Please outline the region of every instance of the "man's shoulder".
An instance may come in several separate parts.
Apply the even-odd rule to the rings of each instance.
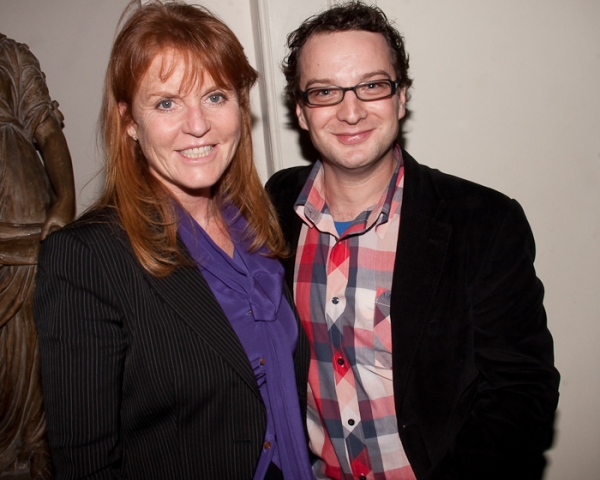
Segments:
[[[509,208],[516,203],[513,199],[494,189],[480,184],[418,163],[409,155],[405,153],[405,193],[408,197],[413,196],[414,200],[426,198],[428,196],[435,196],[436,200],[449,207],[460,210],[493,210]]]
[[[292,167],[278,171],[266,183],[265,188],[279,214],[280,218],[287,212],[292,209],[295,202],[309,177],[313,167],[311,164],[306,166]]]
[[[279,171],[272,175],[266,184],[265,187],[270,194],[276,194],[282,190],[288,192],[292,189],[299,192],[306,182],[313,167],[312,165],[308,165],[304,166],[300,166],[287,168]]]

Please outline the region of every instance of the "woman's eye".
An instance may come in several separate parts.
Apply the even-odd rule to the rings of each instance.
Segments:
[[[171,109],[173,106],[173,101],[171,100],[163,100],[158,104],[158,108],[165,110]]]
[[[208,101],[213,104],[218,104],[224,102],[226,99],[225,95],[221,93],[213,93],[208,96]]]

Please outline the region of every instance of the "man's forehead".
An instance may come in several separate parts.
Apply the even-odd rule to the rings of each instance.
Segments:
[[[391,53],[384,36],[378,33],[361,30],[352,30],[350,31],[328,32],[321,32],[311,35],[302,48],[299,58],[299,71],[302,81],[306,81],[318,79],[326,79],[352,71],[353,75],[368,79],[371,73],[385,71],[391,75],[395,74],[391,59]]]

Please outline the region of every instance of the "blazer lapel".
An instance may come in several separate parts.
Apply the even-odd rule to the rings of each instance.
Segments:
[[[166,277],[158,278],[148,274],[147,277],[151,286],[176,313],[179,318],[187,324],[194,333],[206,341],[214,350],[216,355],[220,355],[254,392],[260,399],[260,394],[253,371],[246,354],[233,328],[213,294],[208,284],[200,272],[196,267],[179,267]]]
[[[451,226],[437,220],[436,216],[441,206],[441,201],[429,178],[425,176],[421,166],[405,152],[403,153],[405,164],[405,187],[401,215],[401,220],[393,278],[391,308],[394,388],[395,401],[397,408],[402,405],[413,362],[426,326],[433,300],[440,278],[451,233]]]

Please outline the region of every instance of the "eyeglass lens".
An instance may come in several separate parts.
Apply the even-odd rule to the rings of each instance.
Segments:
[[[359,84],[354,87],[345,88],[334,86],[310,88],[306,92],[306,99],[310,105],[333,105],[341,102],[346,92],[352,89],[359,99],[365,101],[371,101],[381,99],[391,95],[393,92],[393,82],[388,80],[382,80],[380,81],[365,82]]]

